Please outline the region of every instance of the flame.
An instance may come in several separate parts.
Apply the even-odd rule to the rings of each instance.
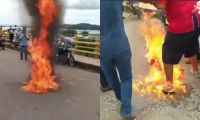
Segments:
[[[49,31],[48,33],[49,28],[53,21],[55,16],[58,14],[58,9],[57,5],[54,0],[38,0],[38,4],[39,12],[41,16],[41,24],[40,35],[33,40],[29,46],[29,51],[31,55],[32,59],[32,64],[31,79],[29,83],[25,86],[23,86],[23,89],[26,91],[36,93],[45,93],[49,91],[50,90],[55,90],[58,88],[58,84],[53,80],[55,80],[55,76],[53,73],[53,68],[51,63],[52,49],[51,49],[49,44],[48,43]]]
[[[141,93],[142,96],[147,95],[155,96],[162,99],[165,99],[166,97],[162,90],[163,90],[163,85],[165,82],[165,76],[162,59],[162,46],[164,42],[165,32],[165,30],[161,22],[157,19],[152,19],[152,17],[155,13],[154,12],[150,13],[144,13],[144,20],[141,26],[141,32],[146,42],[146,50],[147,52],[146,57],[150,66],[148,77],[142,78],[142,80],[135,80],[134,84],[133,85],[133,91],[137,93]],[[176,91],[181,91],[182,93],[186,93],[186,88],[183,84],[185,79],[184,75],[184,71],[181,67],[181,66],[178,65],[174,67],[174,81],[173,85]]]

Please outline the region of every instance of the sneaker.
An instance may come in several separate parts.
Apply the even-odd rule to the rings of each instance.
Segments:
[[[200,78],[200,71],[194,71],[192,68],[191,72],[196,78]]]
[[[103,87],[101,86],[100,88],[102,92],[106,92],[111,90],[113,89],[109,86],[107,87]]]
[[[122,118],[122,120],[135,120],[136,116],[137,115],[133,115],[129,117]]]
[[[163,87],[163,92],[167,94],[170,93],[175,93],[175,90],[172,84],[167,83],[167,85],[166,83]]]

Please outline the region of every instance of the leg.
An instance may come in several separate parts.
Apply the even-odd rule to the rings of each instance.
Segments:
[[[188,58],[190,63],[191,63],[193,70],[194,71],[198,71],[199,69],[198,68],[198,64],[197,55],[194,56],[189,58]]]
[[[128,117],[132,116],[132,108],[131,104],[132,98],[132,74],[131,57],[131,53],[130,51],[126,51],[121,53],[120,54],[115,56],[115,60],[114,62],[119,72],[119,74],[121,82],[121,112],[120,112],[122,117]]]
[[[183,55],[187,44],[186,42],[187,40],[182,37],[182,35],[172,33],[168,32],[166,35],[164,45],[163,43],[162,52],[162,57],[164,66],[164,70],[166,79],[166,83],[163,87],[163,92],[168,93],[172,93],[174,92],[173,83],[173,65],[178,64],[180,60]]]
[[[104,92],[108,91],[112,89],[108,83],[102,70],[101,68],[100,71],[100,81],[101,87],[100,87],[102,92]]]
[[[173,84],[173,65],[169,64],[164,64],[164,69],[166,77],[166,79],[167,83],[172,84]]]
[[[104,74],[101,68],[100,70],[100,83],[103,88],[109,87],[109,86],[108,82],[107,82]]]
[[[105,78],[106,76],[107,81],[111,86],[115,93],[116,98],[120,101],[121,101],[121,87],[119,79],[117,73],[115,66],[113,65],[112,58],[107,56],[105,57],[101,57],[100,63],[101,61],[101,67],[104,72]]]
[[[5,46],[6,45],[2,44],[2,49],[5,50]]]
[[[27,56],[28,52],[27,50],[27,46],[24,47],[25,60],[27,60]]]
[[[20,55],[22,61],[23,59],[23,46],[20,46]]]
[[[185,54],[185,57],[187,57],[192,66],[192,71],[190,72],[192,72],[194,76],[199,78],[200,77],[200,73],[198,67],[198,61],[197,56],[199,52],[199,42],[198,40],[200,32],[200,28],[195,31],[189,36],[190,38],[188,41],[188,45],[187,50]]]

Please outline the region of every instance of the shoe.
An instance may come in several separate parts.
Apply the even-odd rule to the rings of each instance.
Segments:
[[[122,120],[135,120],[136,116],[137,115],[133,115],[129,117],[122,118]]]
[[[103,87],[101,86],[100,88],[102,92],[106,92],[111,90],[113,89],[109,86],[107,87]]]
[[[175,93],[175,90],[172,84],[167,83],[167,85],[166,83],[163,87],[163,92],[167,94],[170,93],[168,94]]]
[[[196,78],[200,78],[200,71],[194,71],[192,68],[191,72]]]
[[[21,84],[24,85],[24,86],[28,84],[28,81],[26,81]]]

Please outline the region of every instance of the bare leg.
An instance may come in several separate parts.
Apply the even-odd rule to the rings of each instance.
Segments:
[[[194,71],[198,71],[198,62],[196,54],[195,56],[189,58],[189,62],[191,63],[193,70]]]
[[[164,64],[164,68],[166,76],[166,82],[167,82],[163,87],[163,92],[166,93],[174,93],[175,92],[173,86],[173,65],[171,64]]]
[[[169,64],[164,64],[164,68],[166,76],[166,79],[167,83],[173,84],[173,65]]]

